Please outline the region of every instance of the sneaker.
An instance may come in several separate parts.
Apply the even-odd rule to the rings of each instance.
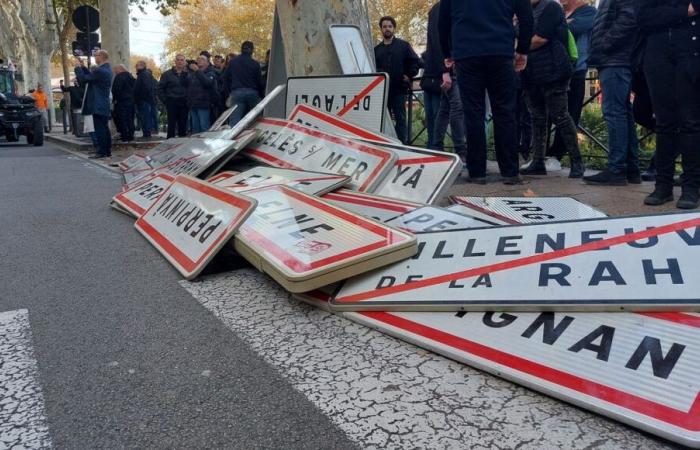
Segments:
[[[630,184],[641,184],[642,182],[642,178],[640,173],[638,172],[629,172],[626,174],[627,182]]]
[[[677,208],[682,209],[697,209],[700,205],[700,195],[698,192],[698,188],[683,188],[682,194],[677,203]]]
[[[651,206],[657,206],[673,201],[674,197],[672,188],[664,187],[666,188],[657,186],[653,192],[644,199],[644,204]]]
[[[469,183],[482,185],[486,185],[487,181],[486,176],[481,176],[483,177],[467,177],[466,181]]]
[[[642,181],[649,182],[654,182],[656,178],[656,170],[652,169],[648,169],[643,172],[642,172],[640,177]]]
[[[545,164],[543,160],[532,160],[528,165],[520,169],[520,173],[523,175],[547,175],[547,170]]]
[[[518,185],[523,184],[523,178],[518,175],[510,177],[502,177],[502,181],[504,185]]]
[[[583,181],[587,184],[593,185],[608,186],[626,186],[627,182],[626,175],[612,173],[607,169],[606,169],[595,175],[589,176],[584,176]]]

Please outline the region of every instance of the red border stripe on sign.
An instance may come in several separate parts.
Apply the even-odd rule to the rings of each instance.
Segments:
[[[522,224],[522,223],[511,218],[502,215],[495,212],[491,210],[486,209],[473,204],[459,197],[453,197],[453,200],[459,204],[473,209],[477,211],[488,215],[495,218],[511,224]]]
[[[303,104],[298,104],[290,117],[291,121],[297,117],[299,110],[318,119],[349,132],[359,137],[386,143],[391,143],[391,141],[382,136],[360,128],[336,118],[335,116],[322,112]]]
[[[380,209],[384,209],[396,212],[405,213],[412,211],[415,207],[408,207],[386,202],[380,203],[376,201],[371,201],[363,199],[340,195],[336,193],[327,193],[322,198],[329,200],[335,200],[335,201],[348,203],[371,207]]]
[[[448,158],[437,156],[433,156],[429,157],[420,158],[412,159],[406,159],[396,160],[395,166],[402,165],[429,164],[438,163],[452,162],[452,160]]]
[[[385,76],[379,76],[372,81],[369,85],[353,98],[354,99],[336,114],[341,117],[348,112],[356,105],[360,102],[360,100],[370,92],[383,81],[385,80]]]

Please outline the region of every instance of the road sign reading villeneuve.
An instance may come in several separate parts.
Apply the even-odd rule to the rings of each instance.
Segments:
[[[141,217],[168,187],[174,178],[167,174],[158,174],[147,179],[133,188],[127,191],[121,192],[114,197],[113,201],[123,209],[136,218]]]
[[[396,156],[393,152],[378,147],[372,144],[367,144],[329,134],[285,120],[269,119],[262,119],[254,126],[261,133],[244,151],[245,156],[276,167],[351,176],[350,186],[359,191],[371,191],[376,188],[393,166]]]
[[[322,196],[323,200],[328,202],[334,205],[360,215],[380,221],[385,222],[400,215],[408,213],[422,206],[421,204],[398,200],[357,192],[346,189],[340,189],[340,190],[326,194]]]
[[[213,184],[229,190],[242,192],[267,186],[278,185],[288,186],[310,195],[321,195],[339,188],[348,182],[348,176],[309,172],[260,166],[229,177],[216,179]]]
[[[384,122],[384,112],[386,108],[389,80],[386,74],[374,73],[376,74],[343,75],[307,77],[289,77],[287,84],[286,109],[286,117],[290,116],[294,107],[299,104],[305,104],[334,115],[341,117],[350,122],[381,133]]]
[[[589,311],[654,310],[659,311],[700,310],[700,277],[694,276],[700,251],[700,213],[681,213],[619,218],[611,218],[419,234],[419,252],[413,259],[353,278],[346,282],[333,300],[332,307],[345,310],[429,310],[436,311],[465,310],[509,310],[513,311],[544,310]]]
[[[256,200],[219,188],[208,183],[191,177],[182,175],[177,177],[169,187],[158,199],[136,222],[135,227],[153,245],[188,279],[194,279],[229,239],[255,208]]]
[[[416,252],[416,242],[414,236],[335,207],[321,200],[285,186],[272,186],[246,192],[246,196],[254,198],[259,206],[235,236],[235,249],[257,268],[266,273],[291,292],[306,292],[339,281],[355,274],[411,257]]]
[[[295,106],[288,118],[291,121],[332,134],[354,138],[359,138],[377,142],[396,143],[400,143],[382,134],[359,127],[343,120],[337,116],[303,104],[300,104]]]
[[[506,224],[515,224],[538,223],[600,217],[607,217],[604,213],[595,209],[572,198],[566,197],[468,197],[452,196],[452,200],[468,210],[460,209],[464,213],[477,217],[497,219]]]

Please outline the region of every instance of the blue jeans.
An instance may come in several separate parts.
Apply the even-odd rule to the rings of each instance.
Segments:
[[[229,121],[229,125],[232,127],[236,125],[244,116],[258,104],[261,100],[259,93],[257,90],[249,88],[234,89],[231,94],[232,100],[232,105],[236,105],[237,107],[230,116]]]
[[[609,139],[608,170],[615,174],[623,174],[639,172],[638,161],[638,143],[632,105],[630,101],[632,74],[631,69],[627,67],[600,68],[599,75],[603,98],[602,105],[604,118],[607,124]]]
[[[193,108],[190,110],[191,120],[191,130],[194,134],[203,132],[209,129],[211,125],[210,118],[210,112],[209,108]]]
[[[389,96],[388,101],[388,108],[391,114],[393,114],[395,122],[395,130],[398,138],[402,143],[406,144],[408,140],[407,132],[406,113],[406,95],[397,95]]]
[[[137,102],[137,111],[139,123],[141,126],[144,137],[149,137],[154,129],[156,129],[156,125],[153,121],[153,110],[155,109],[155,105],[153,105],[147,102]]]
[[[430,149],[436,149],[435,136],[434,134],[435,130],[435,124],[441,102],[441,95],[423,91],[426,119],[426,126],[428,137],[427,147]]]
[[[453,78],[453,84],[450,90],[443,92],[440,104],[436,118],[433,133],[434,138],[433,141],[434,146],[429,148],[440,150],[444,150],[444,141],[448,126],[449,125],[451,131],[451,135],[454,145],[455,151],[465,162],[467,155],[465,124],[464,115],[459,88],[456,79]]]

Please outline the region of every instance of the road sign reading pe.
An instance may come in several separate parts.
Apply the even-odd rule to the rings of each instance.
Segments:
[[[491,217],[507,224],[541,223],[555,221],[576,220],[585,218],[606,217],[604,213],[574,199],[567,197],[466,197],[454,196],[450,198],[458,204],[471,210],[466,214],[482,217]]]
[[[259,206],[238,232],[235,239],[235,249],[257,268],[266,273],[291,292],[306,292],[339,281],[355,274],[411,257],[416,251],[415,236],[362,217],[331,205],[319,199],[285,186],[270,186],[246,192],[247,196],[254,198]]]
[[[425,205],[416,203],[392,199],[369,194],[361,193],[345,189],[341,189],[322,196],[323,200],[328,202],[334,205],[360,215],[380,221],[385,222],[400,215],[408,213]]]
[[[425,206],[406,213],[400,216],[385,221],[386,224],[412,232],[428,232],[475,228],[496,225],[497,224],[461,214],[456,212],[441,208],[430,206]]]
[[[330,114],[304,104],[300,104],[295,106],[288,118],[290,121],[299,123],[305,126],[318,129],[325,132],[341,136],[364,139],[377,142],[396,143],[401,143],[382,134],[359,127],[341,119],[337,115]]]
[[[220,187],[238,192],[242,192],[267,186],[278,185],[288,186],[310,195],[321,195],[342,187],[349,180],[348,176],[309,172],[260,166],[230,177],[217,179],[212,183]]]
[[[373,74],[345,75],[302,77],[289,77],[287,84],[286,109],[286,117],[290,116],[294,107],[299,104],[305,104],[328,113],[336,115],[352,123],[381,133],[384,123],[384,114],[387,104],[388,86],[389,82],[388,75],[381,73]]]
[[[136,222],[135,227],[153,245],[188,279],[195,278],[220,249],[233,235],[255,208],[256,200],[217,187],[203,181],[187,176],[179,175],[169,187]]]
[[[255,124],[255,129],[260,131],[258,137],[244,150],[243,154],[253,159],[276,167],[336,174],[350,176],[350,187],[360,191],[371,191],[378,186],[391,169],[397,157],[392,151],[380,148],[372,144],[359,142],[346,138],[340,137],[285,120],[269,119],[261,119]]]
[[[348,280],[334,298],[332,307],[345,310],[411,310],[452,311],[456,310],[487,311],[497,310],[524,311],[597,311],[648,310],[661,311],[700,310],[700,277],[695,276],[700,249],[700,213],[678,213],[619,218],[610,218],[418,234],[419,250],[415,258]]]
[[[113,201],[130,214],[137,218],[142,216],[146,211],[160,196],[168,187],[174,179],[172,176],[163,173],[151,177],[127,191],[121,192],[114,197]]]

